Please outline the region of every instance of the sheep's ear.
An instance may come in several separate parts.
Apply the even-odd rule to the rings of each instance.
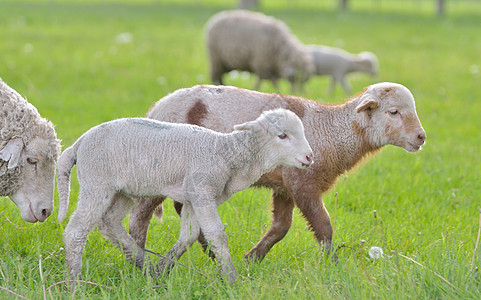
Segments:
[[[378,108],[379,104],[378,101],[377,101],[371,97],[367,96],[363,96],[362,98],[361,96],[361,102],[356,108],[356,112],[359,113],[363,111],[371,111],[377,108]]]
[[[5,147],[0,151],[0,159],[5,160],[3,161],[8,161],[8,165],[7,168],[10,169],[15,168],[18,164],[19,159],[23,148],[23,143],[21,139],[20,138],[16,138],[9,141]]]
[[[254,130],[252,129],[256,126],[255,125],[253,121],[249,121],[251,122],[248,122],[240,124],[234,126],[234,130],[239,130],[237,131],[246,130]]]
[[[253,133],[257,133],[261,131],[265,131],[265,128],[262,127],[263,124],[260,124],[263,122],[255,121],[252,121],[236,125],[234,126],[234,130],[249,130],[255,132]]]

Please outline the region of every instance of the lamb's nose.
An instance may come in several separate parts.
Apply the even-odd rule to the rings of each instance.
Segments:
[[[313,155],[311,154],[307,155],[306,156],[306,160],[310,163],[312,163],[313,159]]]
[[[425,142],[426,136],[425,132],[421,132],[423,133],[418,134],[418,140],[423,144]]]

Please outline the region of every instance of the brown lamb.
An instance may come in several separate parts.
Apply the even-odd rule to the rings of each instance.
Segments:
[[[413,96],[407,88],[399,84],[385,82],[372,85],[366,88],[363,93],[340,105],[319,104],[311,100],[285,95],[262,93],[234,87],[201,85],[178,90],[155,103],[147,113],[147,117],[163,121],[195,124],[222,132],[231,132],[235,125],[256,119],[263,111],[281,107],[291,110],[299,116],[303,122],[307,139],[313,150],[315,163],[307,170],[285,167],[279,167],[263,176],[255,185],[272,188],[273,214],[271,227],[255,247],[246,254],[246,258],[259,260],[265,257],[269,250],[286,235],[292,223],[293,210],[296,205],[303,214],[320,246],[329,254],[333,232],[329,214],[322,200],[322,195],[334,185],[338,177],[351,169],[365,157],[384,146],[389,144],[401,147],[410,152],[418,151],[425,142],[426,135],[417,115]],[[157,198],[142,202],[133,211],[130,218],[130,233],[140,246],[144,248],[149,223],[155,209],[161,212],[161,203],[166,198]],[[205,242],[199,239],[205,248]]]

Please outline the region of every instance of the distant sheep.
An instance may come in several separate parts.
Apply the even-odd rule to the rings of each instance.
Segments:
[[[357,54],[351,54],[341,49],[323,46],[310,45],[308,48],[313,57],[316,69],[314,73],[316,75],[329,75],[332,79],[329,91],[331,95],[333,94],[337,83],[341,83],[342,86],[347,95],[351,95],[351,88],[345,77],[348,73],[355,72],[364,72],[375,76],[378,71],[378,63],[376,55],[370,52],[364,52]]]
[[[54,186],[55,166],[60,150],[60,141],[56,138],[56,134],[52,123],[41,117],[36,108],[25,100],[19,94],[0,79],[0,196],[8,196],[17,205],[24,220],[33,223],[38,221],[43,222],[52,213],[54,202]]]
[[[417,115],[413,96],[407,88],[399,84],[391,83],[379,83],[370,86],[361,94],[341,105],[330,105],[320,104],[310,100],[292,96],[261,93],[233,87],[196,86],[191,88],[181,89],[161,99],[147,112],[147,117],[164,121],[194,124],[222,132],[230,132],[234,124],[255,119],[264,109],[285,108],[296,113],[301,119],[305,127],[306,137],[313,149],[316,162],[309,169],[301,171],[293,168],[280,167],[261,177],[254,185],[272,188],[273,216],[271,227],[257,245],[245,257],[253,259],[262,259],[274,245],[286,235],[291,225],[294,207],[298,206],[319,244],[329,252],[333,233],[329,215],[322,201],[322,195],[333,187],[338,177],[351,169],[363,159],[387,144],[399,146],[410,152],[418,151],[425,142],[426,135]],[[150,219],[156,206],[163,202],[164,198],[157,199],[153,198],[143,202],[135,208],[130,216],[129,230],[139,245],[144,247]],[[161,213],[161,205],[156,212]]]
[[[223,203],[234,193],[251,185],[265,173],[282,164],[304,169],[313,163],[312,151],[305,138],[302,122],[294,113],[281,108],[264,113],[254,121],[234,126],[235,131],[229,134],[220,133],[193,125],[164,123],[147,119],[121,119],[105,123],[90,129],[60,155],[58,164],[59,220],[63,220],[67,214],[71,168],[76,164],[80,190],[78,206],[65,230],[64,236],[66,259],[72,279],[81,275],[82,255],[89,232],[97,225],[101,233],[115,245],[121,248],[130,262],[142,269],[144,262],[145,251],[138,246],[122,225],[122,221],[136,201],[145,201],[151,197],[170,197],[183,204],[180,237],[174,246],[154,269],[151,265],[150,272],[160,274],[172,268],[174,263],[198,237],[201,230],[219,261],[222,273],[232,283],[238,276],[230,257],[225,230],[217,211],[217,206]]]
[[[314,71],[314,63],[311,55],[307,49],[291,32],[284,22],[260,13],[243,10],[221,11],[212,17],[206,25],[206,37],[208,52],[210,60],[210,71],[212,82],[216,84],[223,84],[222,78],[223,74],[233,70],[240,70],[252,72],[259,77],[254,89],[258,90],[262,79],[269,79],[278,91],[277,79],[282,78],[291,82],[293,91],[300,87],[301,83],[307,80]]]

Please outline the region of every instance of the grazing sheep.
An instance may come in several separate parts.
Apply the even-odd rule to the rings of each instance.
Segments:
[[[324,244],[329,255],[332,236],[332,229],[329,214],[322,201],[322,195],[333,187],[338,177],[354,167],[362,159],[387,144],[399,146],[410,152],[415,152],[424,144],[426,135],[416,113],[414,99],[410,91],[402,85],[388,82],[370,85],[363,93],[340,105],[323,105],[310,100],[292,96],[261,93],[233,87],[198,86],[179,90],[158,101],[146,115],[150,118],[165,121],[196,124],[222,132],[229,132],[234,124],[252,120],[264,110],[282,107],[293,111],[302,119],[307,139],[312,147],[316,161],[309,170],[301,171],[292,168],[280,167],[263,176],[255,185],[273,188],[273,217],[271,227],[257,245],[245,257],[253,259],[262,259],[274,245],[286,235],[291,225],[293,209],[297,205],[308,223],[320,245]],[[164,199],[152,199],[143,202],[134,209],[130,217],[130,232],[140,246],[144,246],[150,219],[155,209]],[[161,214],[161,206],[158,206],[157,215]]]
[[[281,164],[304,169],[312,164],[312,151],[305,138],[302,122],[294,113],[281,108],[264,113],[254,121],[234,126],[235,131],[229,134],[220,133],[193,125],[164,123],[147,119],[122,119],[104,123],[89,130],[60,156],[58,164],[59,220],[63,221],[66,216],[68,206],[70,174],[72,166],[76,163],[80,190],[78,207],[67,226],[64,235],[66,258],[72,279],[81,274],[82,255],[88,235],[96,224],[101,233],[115,245],[121,247],[130,262],[142,269],[145,251],[138,246],[122,225],[122,221],[135,202],[154,197],[170,197],[183,204],[180,236],[177,242],[155,269],[151,267],[149,272],[159,274],[170,269],[174,263],[198,237],[201,230],[220,262],[221,272],[232,283],[238,276],[230,257],[225,231],[217,212],[217,206],[225,201],[234,193],[251,185],[263,175]]]
[[[212,17],[206,25],[206,36],[208,52],[210,59],[210,67],[211,79],[214,84],[223,84],[222,75],[227,72],[234,70],[242,70],[254,73],[259,77],[254,89],[258,90],[262,79],[269,79],[278,91],[277,79],[282,78],[291,82],[293,91],[299,87],[302,82],[306,81],[314,71],[314,63],[311,55],[306,48],[290,31],[284,22],[260,13],[242,10],[220,12]]]
[[[56,134],[52,123],[41,117],[36,108],[25,100],[19,94],[0,79],[0,196],[8,196],[17,205],[24,220],[33,223],[38,221],[43,222],[52,213],[54,202],[54,184],[55,166],[60,150],[60,141],[56,138]]]
[[[310,45],[308,48],[313,57],[316,69],[314,73],[316,75],[330,75],[332,79],[329,90],[329,94],[333,94],[337,83],[341,83],[342,86],[347,95],[351,95],[351,88],[345,77],[348,73],[355,72],[365,72],[375,76],[378,71],[378,65],[377,58],[372,52],[364,52],[357,54],[351,54],[341,49],[323,46]]]

